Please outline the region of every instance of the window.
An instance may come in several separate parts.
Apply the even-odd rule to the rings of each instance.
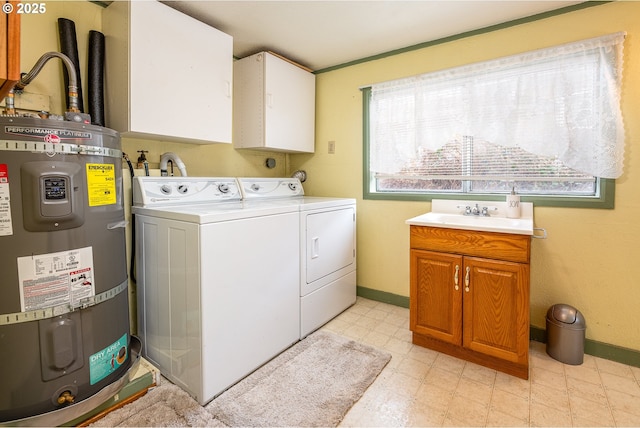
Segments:
[[[585,206],[612,207],[614,179],[622,174],[624,135],[620,105],[620,88],[623,32],[611,35],[485,62],[364,87],[365,139],[365,199],[426,199],[445,196],[498,198],[515,187],[520,195],[533,197],[538,205],[561,205],[569,201],[579,201]]]

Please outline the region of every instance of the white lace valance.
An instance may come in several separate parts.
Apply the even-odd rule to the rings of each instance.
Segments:
[[[568,166],[584,173],[603,178],[617,178],[622,175],[624,154],[624,130],[620,101],[624,32],[609,35],[483,62],[372,85],[370,110],[371,120],[371,166],[373,171],[394,174],[423,149],[435,150],[459,136],[468,135],[505,146],[517,146],[534,154],[556,157]]]

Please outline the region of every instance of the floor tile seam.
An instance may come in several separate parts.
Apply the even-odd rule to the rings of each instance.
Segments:
[[[610,405],[607,400],[607,404],[606,406],[608,413],[610,417],[610,420],[614,422],[614,426],[618,426],[617,425],[612,409]],[[576,421],[574,421],[574,410],[570,399],[569,403],[571,416],[572,424],[575,426]],[[580,414],[578,413],[576,408],[576,414],[578,418],[580,418]],[[594,402],[590,400],[586,400],[592,402]]]
[[[488,410],[485,416],[484,424],[485,428],[488,424],[490,411],[491,411],[491,405],[493,397],[494,389],[494,385],[491,385],[490,394],[490,395],[487,407],[488,407]],[[464,369],[463,367],[463,371],[464,373]]]
[[[610,390],[613,391],[624,394],[629,395],[636,398],[640,401],[640,390],[633,393],[628,391],[628,390],[621,387],[617,388],[615,385],[611,387],[603,384],[603,388],[605,392]]]
[[[405,354],[407,355],[404,355],[402,361],[398,364],[403,364],[401,363],[405,360],[409,360],[411,361],[407,364],[411,364],[414,362],[421,364],[425,364],[425,367],[423,367],[424,371],[421,375],[419,380],[422,383],[426,377],[427,373],[431,370],[432,366],[432,363],[426,363],[424,362],[410,357],[409,354]]]
[[[448,415],[449,408],[453,399],[454,393],[445,390],[446,393],[450,393],[450,397],[446,405],[441,407],[437,405],[433,405],[431,401],[430,401],[424,405],[429,408],[435,411],[442,412],[442,420],[440,426],[442,426],[442,424],[446,418],[447,413]],[[411,406],[413,407],[419,405],[419,401],[417,395],[413,399]],[[424,379],[423,382],[418,389],[419,391],[424,383]]]
[[[569,393],[566,376],[566,373],[563,367],[562,376],[564,380],[564,384],[565,388],[564,392],[566,393],[568,408],[569,417],[571,422],[571,426],[574,426],[573,416],[571,408],[571,401],[569,397]],[[532,420],[531,407],[534,402],[534,398],[532,392],[532,383],[536,383],[530,381],[530,388],[529,413],[529,417],[530,425]],[[554,408],[543,403],[535,399],[536,404],[555,410],[559,410],[558,408]],[[538,383],[537,384],[549,387],[547,385]],[[558,389],[551,387],[557,391],[559,391]]]
[[[598,377],[599,381],[597,382],[592,381],[587,378],[583,377],[576,376],[574,372],[570,374],[566,373],[566,376],[569,381],[569,379],[581,381],[594,385],[600,386],[604,388],[604,386],[602,383],[599,373],[598,372]]]
[[[489,421],[489,417],[490,418],[492,414],[499,413],[507,416],[511,418],[517,419],[524,423],[520,425],[510,425],[508,426],[522,427],[529,426],[530,424],[529,417],[527,416],[526,420],[518,416],[513,415],[506,412],[500,409],[490,407],[489,412],[487,416],[487,422],[484,427],[492,427],[495,425],[488,425]]]
[[[611,411],[611,405],[608,397],[606,393],[606,389],[602,384],[601,386],[604,393],[604,400],[607,403],[603,403],[602,400],[601,401],[589,398],[593,395],[587,393],[583,393],[574,389],[570,388],[568,389],[569,399],[573,396],[592,403],[600,405],[604,404]]]
[[[613,419],[615,425],[618,426],[618,423],[615,416],[613,403],[609,393],[608,394],[609,389],[605,384],[602,378],[602,374],[601,370],[596,361],[596,369],[597,369],[603,391],[604,391],[605,397],[607,401],[607,405]],[[611,374],[611,373],[605,371],[604,373],[606,373]],[[614,391],[618,392],[622,392],[620,391],[614,390]]]
[[[620,425],[618,424],[618,420],[616,417],[616,413],[612,410],[613,418],[615,426],[622,426],[626,427],[631,426],[640,426],[640,416],[636,416],[636,415],[630,413],[623,410],[618,410],[619,413],[623,413],[628,415],[635,416],[639,421],[637,424],[631,425],[630,424]]]
[[[492,401],[489,406],[489,412],[487,417],[489,417],[490,416],[492,412],[496,412],[504,414],[513,418],[518,419],[522,421],[526,421],[527,427],[530,423],[530,405],[528,402],[527,409],[525,419],[522,418],[522,416],[516,415],[498,407]]]
[[[453,395],[466,400],[473,403],[480,405],[488,409],[490,409],[491,405],[491,399],[490,397],[488,402],[482,401],[468,395],[460,393],[457,388],[453,393]]]
[[[441,425],[443,424],[449,409],[455,390],[450,391],[439,386],[434,384],[427,383],[427,379],[428,373],[435,367],[430,366],[428,370],[423,375],[419,385],[418,390],[419,392],[423,386],[427,385],[428,386],[432,386],[439,389],[443,389],[446,393],[450,394],[450,398],[447,403],[446,408],[442,409],[444,413],[443,419]],[[414,401],[417,401],[417,396]],[[457,389],[457,384],[456,387]]]
[[[445,421],[446,421],[449,414],[454,395],[458,388],[460,384],[460,382],[462,375],[462,370],[458,376],[455,388],[451,391],[451,399],[450,399],[446,409],[442,424],[444,425]],[[430,371],[434,369],[441,370],[443,370],[437,368],[432,365],[429,370]],[[449,372],[452,373],[454,372]],[[426,375],[425,378],[426,380]]]
[[[631,377],[605,371],[600,371],[599,369],[599,373],[603,373],[609,377],[613,377],[620,378],[625,380],[630,381],[640,387],[640,381],[638,381],[633,373],[631,373]]]
[[[607,398],[609,407],[612,412],[616,411],[620,411],[636,416],[640,421],[640,412],[639,410],[636,414],[634,411],[634,413],[627,411],[622,408],[622,406],[618,406],[616,405],[616,401],[611,399],[607,393]],[[623,392],[613,390],[614,392],[628,395],[630,395]],[[633,398],[638,400],[640,403],[640,397],[632,396]],[[640,427],[640,423],[636,425]]]
[[[568,399],[569,405],[569,414],[572,426],[576,426],[577,422],[574,417],[574,405],[572,404],[569,386],[567,380],[568,376],[566,371],[563,366],[563,371],[565,382],[565,386],[567,390]],[[610,405],[607,400],[607,410],[611,419],[615,424],[615,420],[613,417]],[[579,418],[579,415],[575,416]]]
[[[464,368],[463,371],[461,375],[461,377],[466,379],[467,380],[472,381],[478,384],[487,386],[491,387],[492,391],[495,386],[495,375],[493,379],[493,380],[488,383],[469,376],[465,375]]]

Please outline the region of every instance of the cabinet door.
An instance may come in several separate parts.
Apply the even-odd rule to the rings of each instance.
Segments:
[[[411,261],[410,296],[410,327],[413,332],[446,342],[458,345],[462,344],[462,265],[463,257],[458,255],[441,253],[412,249],[410,257]]]
[[[231,37],[207,25],[158,2],[131,2],[131,56],[130,99],[131,131],[214,142],[231,142],[231,127],[232,41]]]
[[[105,101],[107,125],[127,136],[196,143],[231,143],[232,129],[232,79],[233,74],[232,37],[217,30],[158,1],[113,1],[103,12],[103,30],[107,39]]]
[[[464,285],[468,281],[469,286],[464,288],[463,304],[464,308],[464,347],[481,353],[517,363],[527,363],[529,340],[529,265],[471,257],[464,257]]]
[[[265,84],[265,146],[274,149],[298,152],[314,152],[315,122],[315,76],[308,72],[282,59],[270,54],[265,54],[266,75]]]

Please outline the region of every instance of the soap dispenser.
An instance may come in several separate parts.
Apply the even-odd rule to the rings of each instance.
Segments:
[[[520,218],[520,196],[515,193],[515,187],[512,187],[511,194],[507,195],[506,200],[507,207],[506,214],[507,218]]]

